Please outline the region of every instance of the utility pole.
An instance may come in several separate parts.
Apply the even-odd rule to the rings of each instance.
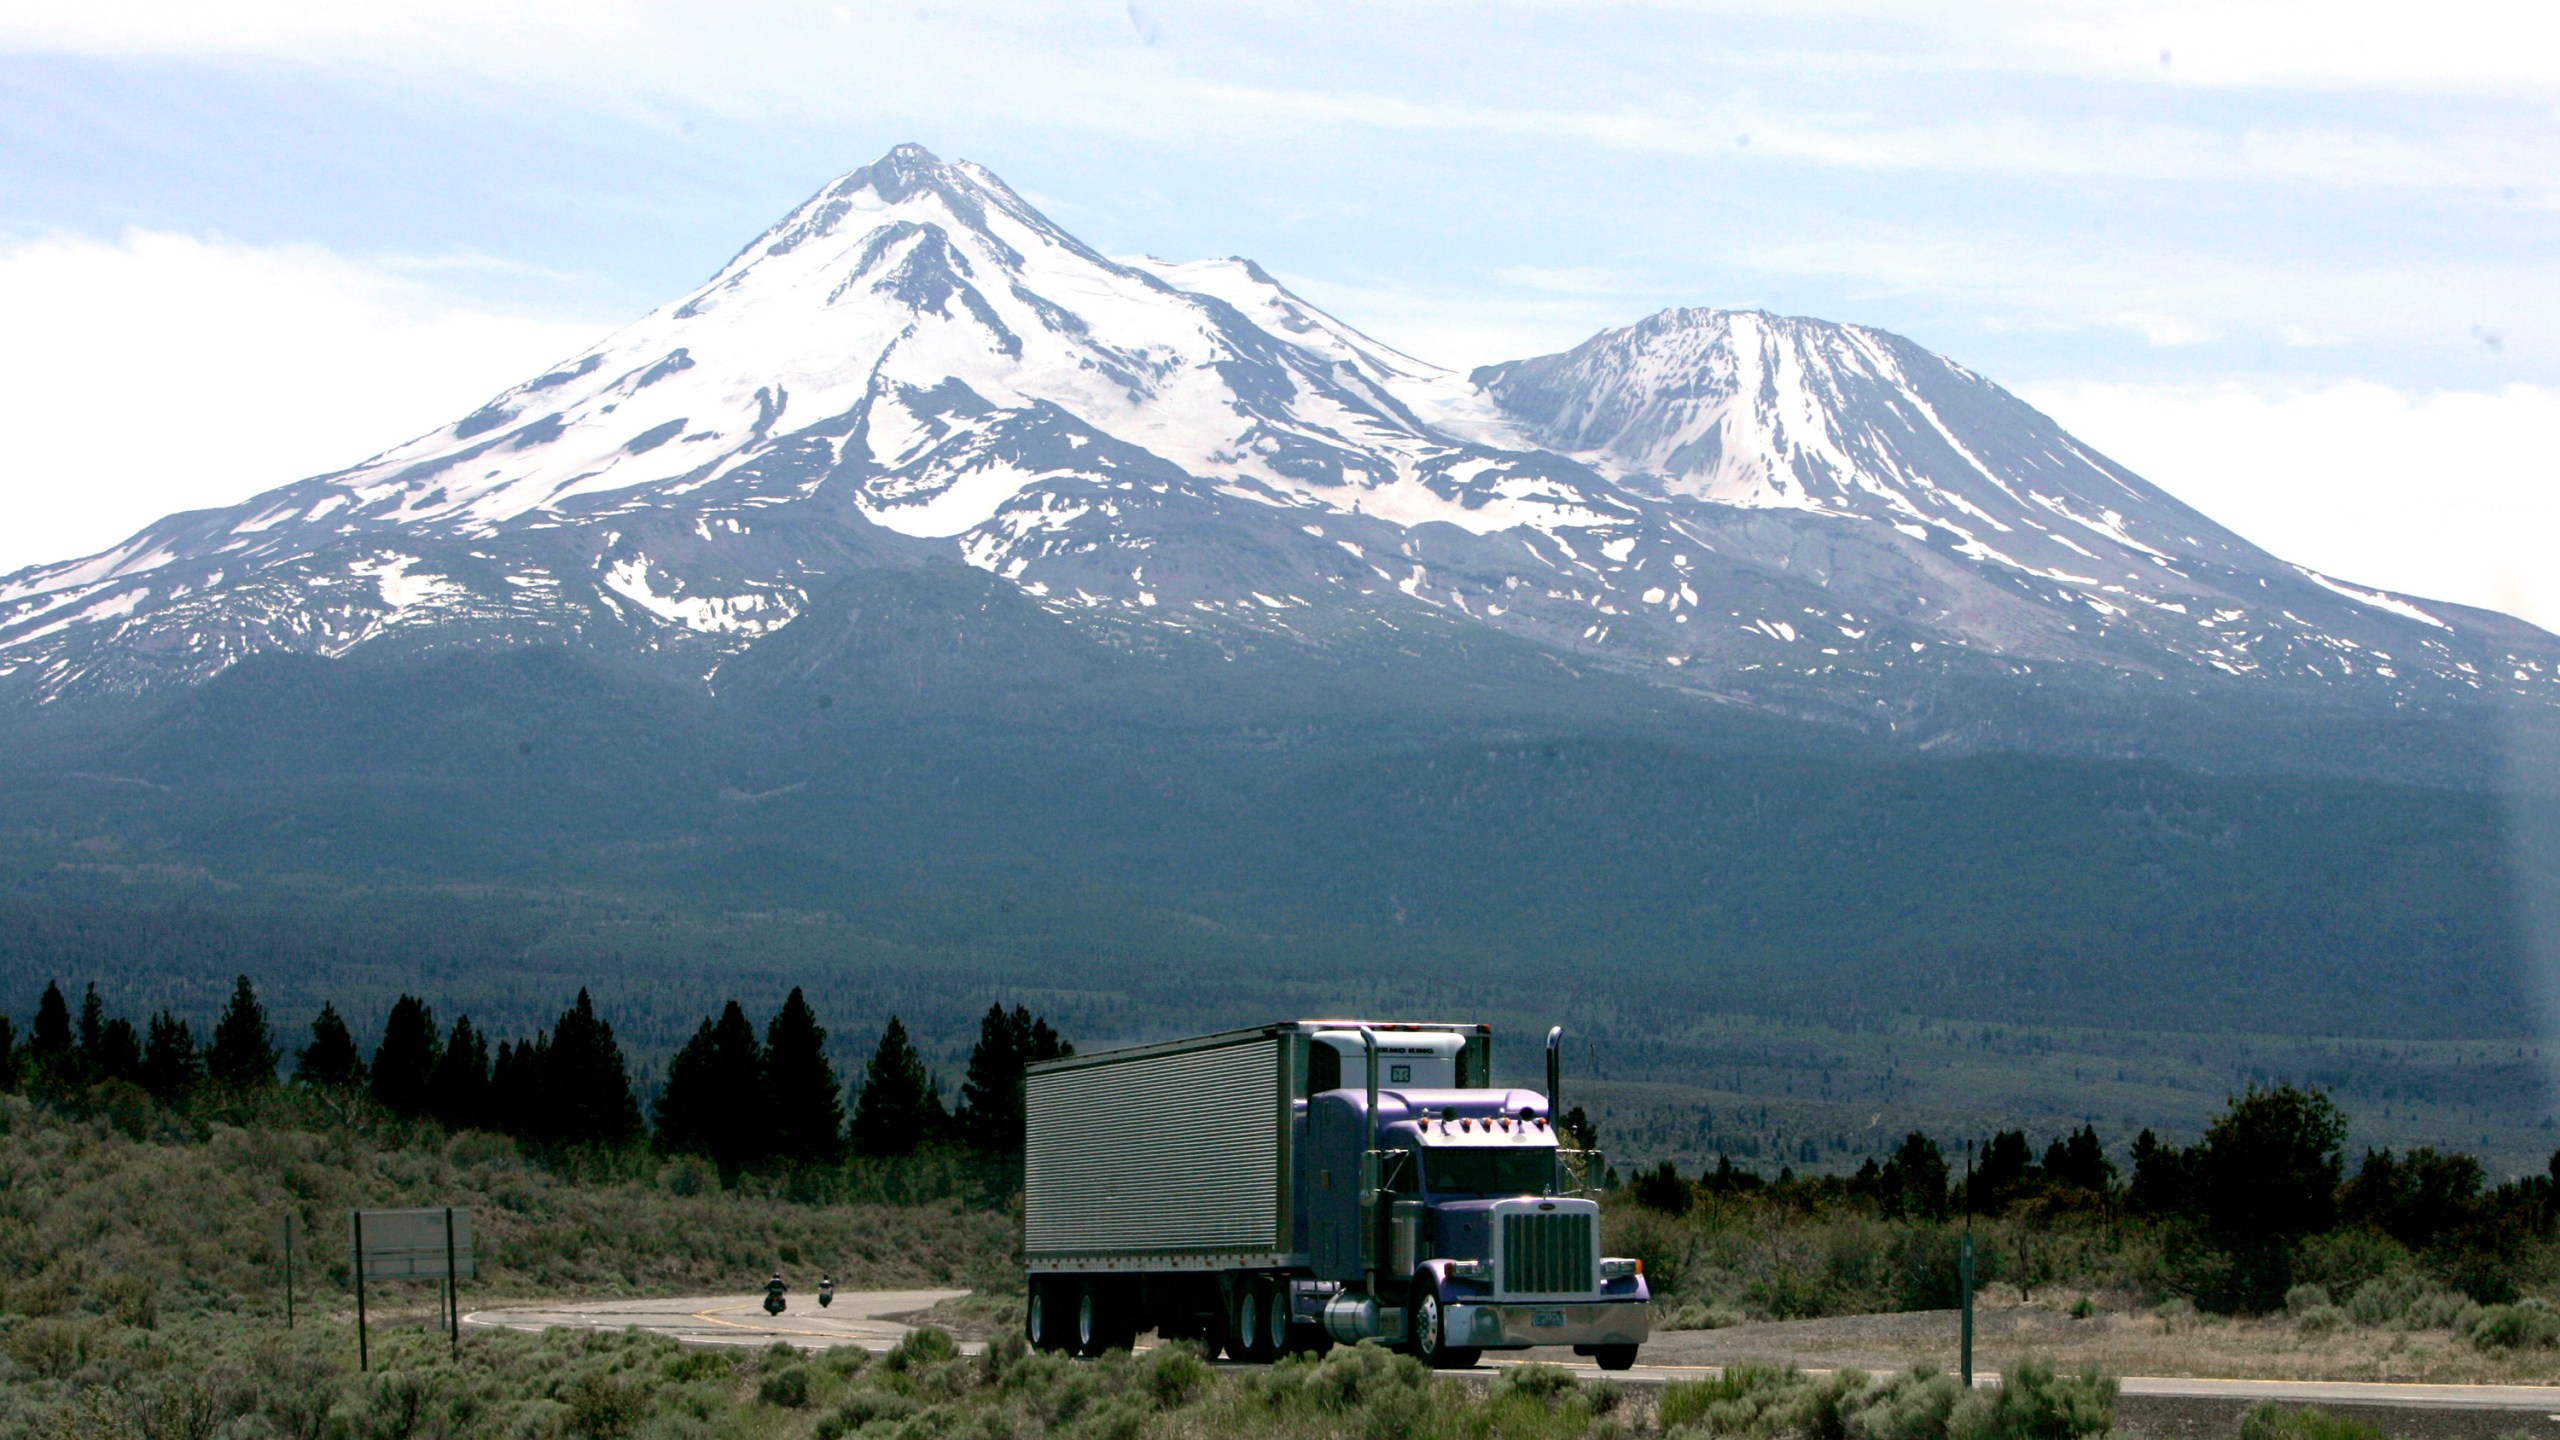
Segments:
[[[1974,1248],[1973,1228],[1974,1192],[1973,1140],[1966,1140],[1965,1215],[1960,1250],[1959,1276],[1961,1295],[1960,1367],[1965,1388],[1972,1389],[1974,1384],[1973,1349],[1974,1327]]]
[[[365,1252],[363,1234],[363,1212],[359,1209],[350,1212],[353,1241],[356,1301],[358,1315],[360,1372],[369,1370],[369,1340],[367,1326],[365,1280]]]

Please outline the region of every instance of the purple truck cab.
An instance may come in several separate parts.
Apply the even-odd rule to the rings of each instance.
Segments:
[[[1483,1350],[1567,1345],[1606,1368],[1625,1368],[1649,1335],[1649,1293],[1638,1262],[1600,1255],[1598,1205],[1588,1194],[1601,1157],[1568,1145],[1556,1131],[1557,1032],[1549,1032],[1546,1093],[1491,1084],[1492,1029],[1482,1025],[1304,1020],[1035,1066],[1029,1079],[1025,1203],[1028,1339],[1037,1347],[1090,1354],[1128,1343],[1146,1329],[1246,1361],[1363,1340],[1395,1345],[1443,1367],[1472,1365]]]

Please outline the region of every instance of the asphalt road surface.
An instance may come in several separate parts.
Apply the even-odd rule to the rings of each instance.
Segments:
[[[839,1292],[824,1310],[809,1296],[793,1296],[782,1316],[765,1315],[760,1294],[649,1300],[619,1300],[483,1310],[464,1314],[464,1328],[536,1331],[564,1327],[603,1330],[637,1329],[668,1336],[686,1345],[763,1347],[781,1341],[812,1350],[850,1344],[884,1352],[910,1329],[900,1319],[967,1292],[948,1290]],[[2262,1401],[2407,1409],[2528,1412],[2560,1422],[2560,1386],[2439,1384],[2127,1377],[2119,1383],[2125,1397],[2255,1403]],[[1565,1349],[1490,1354],[1474,1371],[1451,1373],[1489,1376],[1505,1365],[1536,1362],[1561,1365],[1586,1378],[1643,1384],[1714,1376],[1721,1366],[1640,1363],[1630,1371],[1605,1374]],[[966,1342],[962,1349],[973,1354],[982,1346]]]
[[[830,1306],[821,1308],[812,1295],[791,1295],[781,1316],[766,1315],[763,1294],[574,1303],[468,1311],[462,1318],[463,1328],[533,1331],[566,1328],[619,1331],[631,1328],[668,1336],[686,1345],[765,1347],[779,1340],[812,1350],[850,1344],[885,1352],[909,1331],[908,1325],[887,1317],[912,1314],[969,1292],[950,1290],[838,1292]],[[981,1346],[964,1343],[963,1350],[974,1354]]]

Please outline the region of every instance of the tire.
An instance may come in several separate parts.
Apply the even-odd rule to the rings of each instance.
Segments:
[[[1639,1346],[1631,1344],[1593,1346],[1592,1357],[1598,1369],[1606,1371],[1625,1371],[1632,1367],[1636,1359]]]
[[[1071,1301],[1064,1286],[1053,1280],[1040,1279],[1031,1282],[1026,1300],[1025,1340],[1034,1350],[1053,1353],[1069,1350],[1071,1337],[1067,1311]]]
[[[1247,1278],[1239,1281],[1234,1288],[1234,1308],[1230,1318],[1228,1351],[1233,1358],[1250,1363],[1266,1363],[1276,1357],[1262,1349],[1268,1325],[1265,1316],[1267,1292],[1257,1279]]]
[[[1264,1330],[1259,1346],[1268,1360],[1276,1360],[1288,1351],[1291,1326],[1290,1286],[1285,1277],[1265,1282],[1262,1290],[1264,1301]]]
[[[1078,1357],[1089,1358],[1099,1356],[1108,1349],[1111,1337],[1109,1307],[1109,1298],[1099,1283],[1088,1281],[1076,1285],[1072,1329],[1072,1350]]]
[[[1463,1369],[1473,1367],[1481,1357],[1481,1348],[1452,1346],[1446,1343],[1444,1311],[1435,1287],[1424,1281],[1417,1285],[1419,1295],[1410,1312],[1408,1349],[1434,1369]]]

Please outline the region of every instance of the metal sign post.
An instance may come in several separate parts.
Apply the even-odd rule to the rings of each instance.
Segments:
[[[1968,1390],[1974,1386],[1973,1353],[1974,1327],[1974,1243],[1972,1222],[1974,1206],[1973,1141],[1966,1141],[1965,1222],[1961,1243],[1960,1260],[1961,1324],[1960,1359],[1963,1384]]]
[[[369,1365],[365,1284],[368,1279],[424,1279],[438,1282],[440,1322],[449,1335],[449,1350],[458,1357],[458,1281],[477,1276],[471,1241],[471,1212],[465,1208],[357,1211],[352,1214],[359,1327],[360,1369]]]
[[[296,1216],[288,1210],[282,1220],[282,1249],[286,1315],[289,1330],[294,1327],[295,1318],[293,1251],[295,1242]]]
[[[364,1240],[364,1211],[351,1211],[353,1242],[355,1291],[358,1310],[360,1371],[369,1370],[369,1356],[365,1293],[366,1254]]]

